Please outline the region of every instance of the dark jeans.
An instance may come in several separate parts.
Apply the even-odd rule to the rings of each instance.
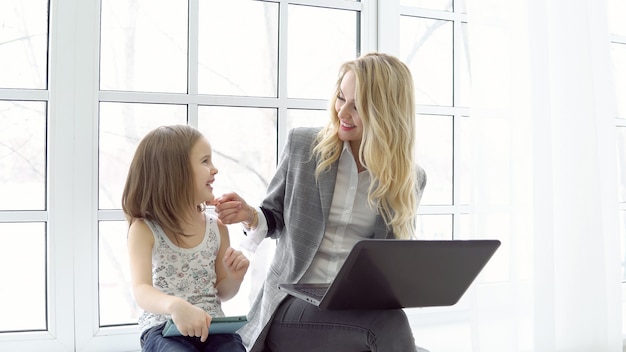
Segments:
[[[416,351],[413,335],[405,313],[402,309],[390,310],[347,310],[343,311],[329,310],[321,310],[315,306],[304,301],[290,296],[285,299],[276,312],[266,339],[266,351],[279,352],[312,352],[316,351],[325,352],[331,351],[354,352],[366,351],[391,352],[403,352]]]
[[[174,336],[170,337],[162,337],[162,331],[165,324],[160,324],[144,331],[141,336],[141,344],[143,352],[178,352],[187,351],[210,352],[246,352],[245,348],[239,335],[237,334],[210,334],[205,342],[201,342],[199,337]]]

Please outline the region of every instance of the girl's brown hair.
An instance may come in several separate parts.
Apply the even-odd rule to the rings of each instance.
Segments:
[[[195,210],[193,173],[191,169],[190,156],[191,149],[198,140],[202,138],[202,134],[193,127],[185,125],[161,126],[151,131],[140,141],[130,166],[122,196],[122,209],[130,224],[137,219],[146,219],[156,222],[163,228],[165,232],[174,235],[182,234],[182,223],[187,222]]]

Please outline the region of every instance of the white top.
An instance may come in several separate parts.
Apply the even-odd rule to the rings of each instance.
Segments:
[[[219,229],[215,218],[205,213],[206,221],[206,228],[203,240],[200,244],[192,248],[181,248],[174,244],[165,234],[159,225],[146,219],[145,221],[152,231],[155,241],[152,253],[152,274],[153,286],[167,294],[183,298],[193,305],[201,308],[214,317],[219,316],[224,316],[221,306],[221,300],[217,297],[215,264],[220,244]],[[144,312],[139,318],[139,326],[141,331],[164,322],[171,316],[167,315],[159,315],[148,312]]]

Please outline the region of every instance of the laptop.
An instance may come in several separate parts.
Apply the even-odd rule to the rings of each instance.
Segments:
[[[490,259],[500,245],[500,240],[413,240],[370,239],[357,242],[349,254],[332,283],[316,284],[303,283],[297,284],[279,284],[278,289],[327,310],[366,309],[389,309],[438,306],[450,306],[457,303]]]

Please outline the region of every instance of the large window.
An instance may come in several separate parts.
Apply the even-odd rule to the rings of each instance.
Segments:
[[[419,236],[424,239],[461,239],[470,237],[467,216],[470,204],[471,174],[467,157],[469,152],[467,120],[469,116],[469,65],[467,51],[467,22],[464,1],[406,1],[401,1],[398,29],[399,34],[398,47],[399,56],[409,67],[413,75],[416,93],[417,113],[417,160],[427,171],[429,182],[422,200],[418,229]]]
[[[149,130],[163,124],[189,124],[201,130],[211,142],[219,171],[215,185],[215,194],[237,191],[253,204],[261,201],[289,129],[298,126],[322,126],[328,119],[325,111],[340,63],[375,48],[371,42],[374,8],[368,2],[346,1],[276,1],[50,0],[11,0],[0,3],[0,178],[0,271],[4,278],[1,293],[0,350],[139,350],[136,320],[140,310],[136,307],[130,290],[126,246],[126,225],[119,203],[127,169],[138,142]],[[244,314],[248,309],[255,276],[262,277],[262,272],[248,276],[239,296],[223,305],[227,313]],[[240,226],[230,227],[233,245],[242,237]],[[271,242],[259,249],[272,256]],[[265,259],[261,256],[254,263],[261,268]]]
[[[10,0],[0,3],[0,104],[0,184],[0,272],[3,278],[0,305],[0,331],[45,331],[48,327],[46,310],[50,303],[47,297],[47,254],[48,238],[47,223],[49,211],[47,186],[50,176],[47,156],[48,105],[49,99],[47,90],[48,36],[48,5],[46,0],[23,2],[16,0]]]
[[[323,112],[340,63],[356,56],[360,48],[361,5],[355,3],[339,8],[259,1],[202,1],[194,2],[102,0],[98,126],[98,196],[100,326],[134,323],[137,317],[128,283],[124,233],[126,224],[120,213],[120,198],[126,171],[137,143],[150,130],[162,124],[189,124],[198,127],[212,143],[218,173],[215,185],[215,195],[237,191],[253,204],[261,200],[275,167],[280,149],[279,140],[290,127],[306,124],[322,125],[327,118]],[[247,295],[243,294],[224,305],[229,314],[246,314],[248,306]],[[230,231],[235,245],[241,237],[241,227],[233,226]]]

